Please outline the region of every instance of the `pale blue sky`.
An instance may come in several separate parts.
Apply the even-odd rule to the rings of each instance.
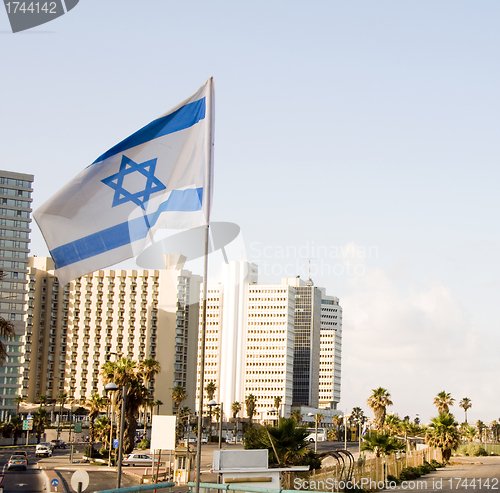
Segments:
[[[402,416],[419,414],[426,420],[435,413],[431,400],[441,390],[472,399],[471,420],[500,418],[499,371],[497,361],[500,285],[498,272],[500,241],[497,223],[499,170],[500,4],[495,1],[262,1],[82,0],[72,11],[53,22],[24,33],[11,34],[6,13],[0,12],[0,51],[2,71],[0,118],[2,168],[35,174],[35,208],[111,146],[195,92],[212,75],[216,90],[216,126],[214,219],[239,223],[250,259],[261,265],[261,281],[280,282],[279,272],[305,273],[310,255],[314,282],[340,298],[345,312],[342,408],[364,407],[372,388],[384,386],[393,394],[394,410]],[[345,269],[346,258],[332,258],[298,250],[309,246],[344,249],[357,274],[327,275]],[[47,252],[35,225],[31,253],[43,256]],[[279,259],[280,250],[295,246],[296,257]],[[360,258],[367,247],[373,247],[370,258]]]

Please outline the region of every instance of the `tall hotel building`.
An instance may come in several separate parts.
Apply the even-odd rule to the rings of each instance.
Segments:
[[[28,326],[32,334],[26,346],[26,352],[31,355],[31,364],[24,381],[24,395],[32,402],[41,394],[54,399],[62,392],[66,392],[69,398],[83,401],[93,394],[103,392],[103,382],[99,372],[103,363],[124,357],[139,361],[152,357],[160,363],[161,371],[152,383],[155,398],[163,402],[162,413],[172,413],[171,389],[177,385],[185,386],[194,407],[196,356],[200,283],[202,278],[182,269],[178,259],[166,258],[168,270],[100,270],[61,286],[56,278],[52,259],[32,257],[29,265]]]
[[[26,309],[25,304],[27,289],[28,258],[31,226],[31,212],[33,175],[24,174],[5,171],[0,171],[0,269],[3,273],[3,278],[0,284],[0,316],[6,320],[12,322],[15,328],[15,336],[9,341],[3,341],[7,350],[7,357],[0,369],[0,420],[4,420],[8,415],[15,414],[17,405],[14,400],[16,395],[20,394],[21,382],[23,375],[23,349],[26,329],[25,322]],[[26,355],[27,363],[29,363],[29,355]],[[29,330],[25,336],[30,337]]]
[[[208,287],[204,382],[213,381],[217,388],[215,399],[223,404],[227,415],[231,415],[231,404],[236,401],[242,404],[241,416],[247,416],[243,403],[249,394],[256,396],[256,419],[268,419],[273,417],[274,397],[281,397],[280,412],[281,416],[290,416],[292,405],[335,408],[340,396],[340,367],[341,329],[333,343],[338,351],[330,351],[332,343],[328,337],[321,338],[321,327],[329,331],[327,335],[338,332],[327,323],[329,312],[322,313],[331,301],[339,310],[338,299],[326,296],[323,289],[315,288],[310,281],[304,281],[298,278],[283,279],[281,285],[262,285],[257,283],[257,266],[246,262],[231,262],[226,267],[220,284]],[[338,376],[338,387],[335,387],[334,376]],[[337,319],[337,329],[341,324],[341,319]],[[328,348],[323,351],[322,340]],[[198,379],[197,398],[200,391]]]

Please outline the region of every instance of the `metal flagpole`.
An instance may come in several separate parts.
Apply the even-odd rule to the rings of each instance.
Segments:
[[[205,353],[206,335],[206,324],[208,272],[209,236],[209,231],[211,200],[212,180],[213,152],[213,120],[214,116],[213,107],[214,100],[213,77],[209,81],[209,90],[207,120],[209,127],[207,143],[207,156],[209,160],[207,182],[207,199],[205,241],[204,259],[202,321],[200,346],[199,394],[198,417],[197,444],[197,450],[195,478],[195,493],[199,493],[200,489],[201,461],[202,434],[203,422],[203,404],[204,382]]]

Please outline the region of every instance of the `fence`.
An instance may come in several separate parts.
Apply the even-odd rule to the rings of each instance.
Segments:
[[[407,467],[417,467],[425,462],[435,460],[442,463],[442,453],[440,449],[434,448],[427,448],[422,450],[412,451],[402,454],[394,454],[389,456],[355,461],[352,465],[352,473],[350,477],[345,476],[346,466],[340,463],[324,468],[319,471],[313,471],[306,473],[284,473],[281,486],[285,489],[304,489],[320,491],[343,491],[345,483],[348,479],[363,484],[374,485],[385,481],[389,475],[399,477],[403,469]]]

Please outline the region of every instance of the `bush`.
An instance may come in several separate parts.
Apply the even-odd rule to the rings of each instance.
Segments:
[[[137,447],[138,449],[143,450],[148,449],[150,445],[150,441],[146,438],[144,438],[138,443]]]
[[[471,456],[475,457],[488,455],[486,451],[482,445],[477,443],[468,442],[470,443],[462,444],[456,451],[456,453],[461,454],[467,456]]]
[[[429,472],[434,471],[438,468],[437,467],[433,465],[426,461],[424,461],[424,465],[428,468]],[[434,462],[438,463],[435,461],[434,461]]]
[[[412,467],[408,467],[403,469],[400,475],[400,480],[402,481],[406,481],[416,479],[422,475],[423,474],[420,474],[417,468]]]
[[[434,469],[440,468],[445,466],[434,459],[432,459],[430,463],[432,467],[436,468]]]
[[[84,449],[84,456],[91,458],[93,456],[94,452],[93,447],[91,445],[87,445]]]
[[[390,483],[396,483],[394,484],[399,485],[401,481],[396,477],[392,475],[388,475],[387,477],[387,481]]]

